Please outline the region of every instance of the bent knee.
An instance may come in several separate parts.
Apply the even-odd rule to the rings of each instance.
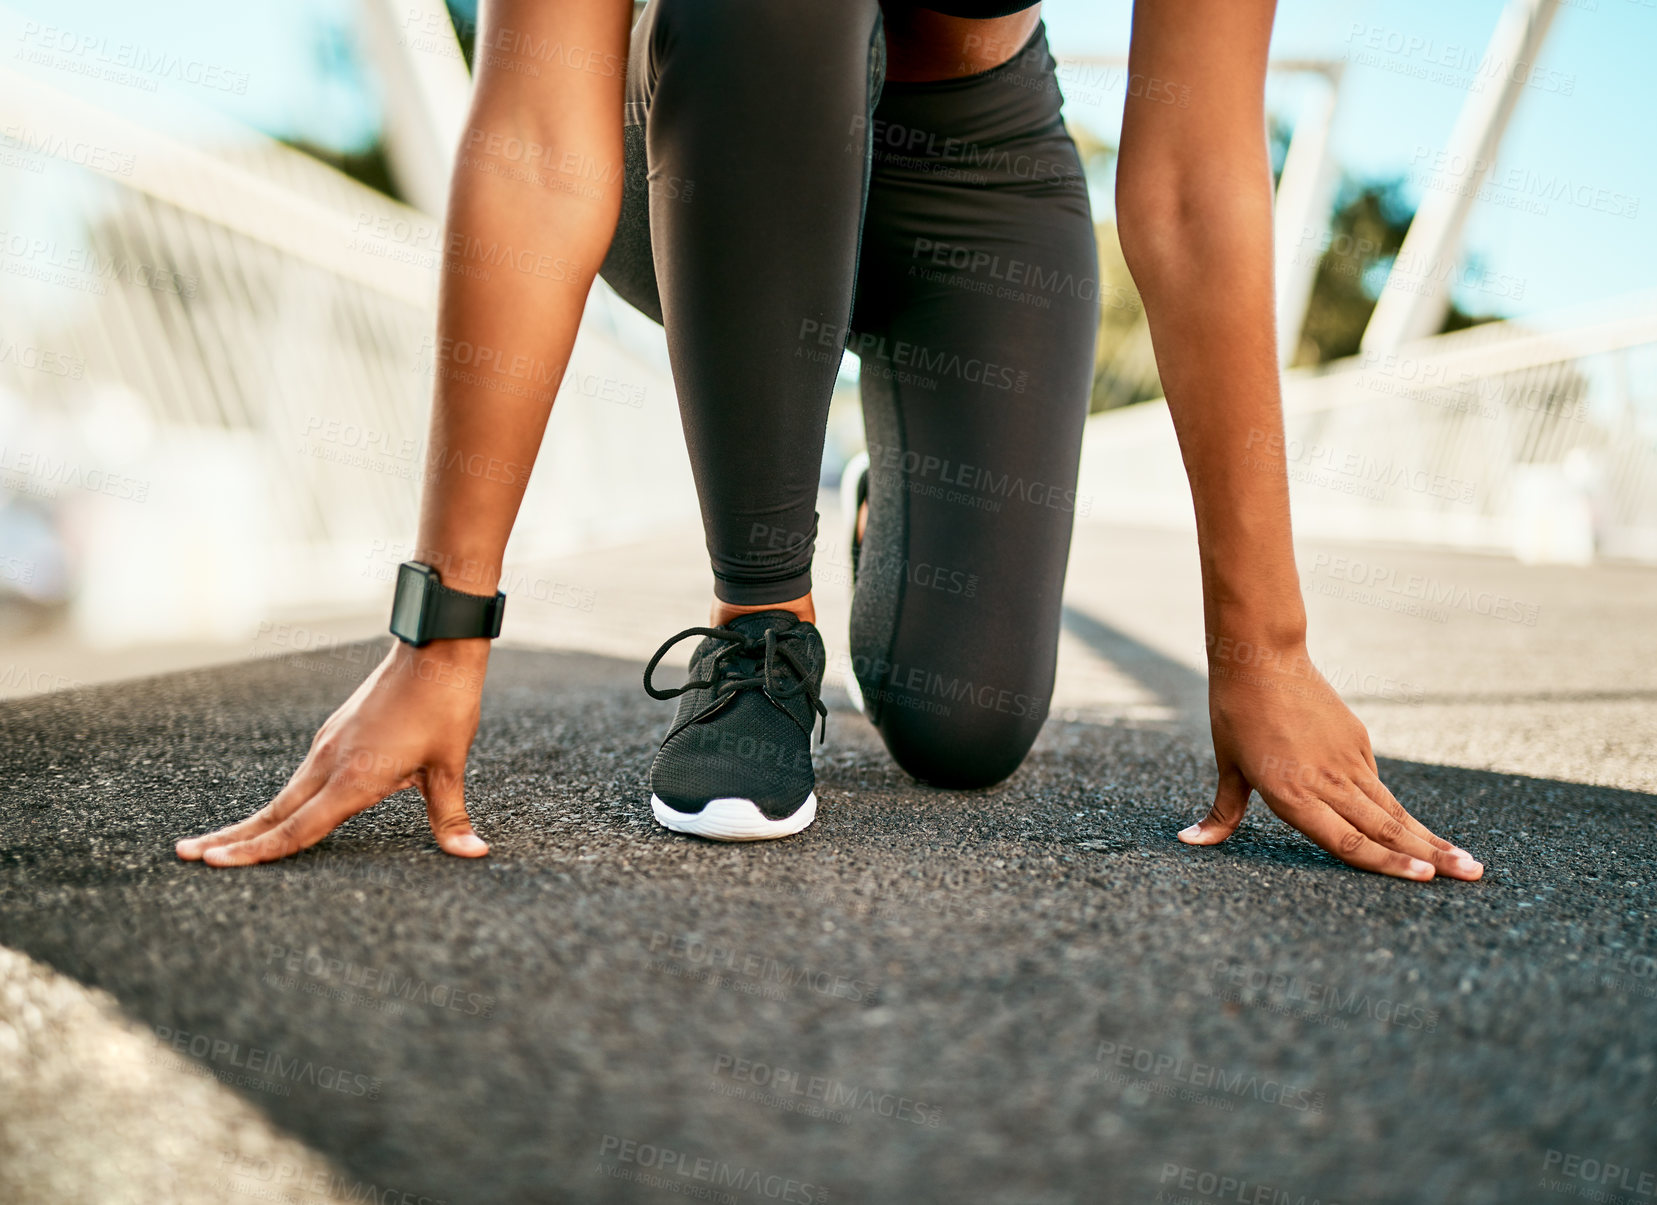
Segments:
[[[992,786],[1010,776],[1021,764],[1036,739],[1047,713],[1047,698],[1018,695],[1002,711],[961,702],[943,704],[920,699],[884,700],[878,727],[892,757],[907,773],[927,784],[948,789],[972,789]],[[908,707],[893,703],[914,703]]]

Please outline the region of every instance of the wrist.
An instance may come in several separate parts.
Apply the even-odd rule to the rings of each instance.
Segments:
[[[1211,597],[1205,600],[1205,637],[1211,661],[1222,645],[1228,648],[1241,644],[1251,644],[1261,648],[1283,651],[1303,649],[1306,643],[1307,623],[1304,607],[1296,584],[1278,593],[1278,597],[1269,599],[1219,601]]]
[[[1307,650],[1305,616],[1296,594],[1294,606],[1263,609],[1210,605],[1206,610],[1205,648],[1210,682],[1257,682],[1282,678],[1307,679],[1316,673]]]
[[[438,573],[440,582],[446,587],[463,593],[481,596],[491,596],[498,590],[503,568],[498,558],[487,556],[469,556],[452,552],[426,550],[412,558],[432,567]]]
[[[498,589],[503,570],[501,551],[491,541],[468,534],[445,532],[430,538],[423,531],[416,541],[412,556],[407,558],[432,567],[445,587],[468,594],[491,597]]]
[[[1305,619],[1301,617],[1297,621],[1277,618],[1245,621],[1237,619],[1210,625],[1205,632],[1205,641],[1211,660],[1224,648],[1246,645],[1282,652],[1304,649],[1307,642]]]
[[[1212,540],[1202,556],[1202,579],[1205,631],[1211,651],[1220,638],[1254,643],[1281,650],[1304,645],[1308,623],[1292,546],[1287,541],[1256,536],[1247,539],[1235,538],[1224,543],[1229,555],[1219,555]]]
[[[419,647],[395,638],[386,662],[389,673],[431,683],[480,692],[488,665],[491,641],[485,638],[465,638],[461,639],[437,639]]]

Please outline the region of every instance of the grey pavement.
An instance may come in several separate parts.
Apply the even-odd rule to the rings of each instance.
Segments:
[[[836,691],[813,829],[782,843],[734,847],[671,836],[649,820],[644,772],[668,713],[638,688],[642,660],[666,634],[702,619],[705,572],[682,537],[543,567],[559,601],[508,612],[516,647],[497,651],[467,785],[474,818],[494,852],[479,863],[442,858],[409,796],[356,817],[314,851],[277,865],[230,873],[174,861],[171,839],[242,815],[280,787],[320,721],[366,671],[380,642],[11,701],[0,706],[0,942],[35,961],[13,978],[80,984],[118,1005],[128,1043],[153,1034],[153,1052],[270,1128],[241,1143],[215,1137],[180,1085],[151,1087],[152,1162],[177,1184],[227,1200],[980,1202],[1019,1205],[1104,1201],[1471,1202],[1649,1199],[1657,1161],[1657,841],[1653,834],[1657,571],[1609,566],[1578,570],[1396,549],[1304,548],[1316,658],[1373,730],[1386,781],[1415,814],[1486,861],[1484,882],[1409,884],[1348,871],[1256,805],[1232,842],[1200,851],[1173,841],[1212,792],[1190,538],[1092,525],[1078,532],[1055,712],[1025,768],[989,792],[936,792],[908,781]],[[33,1094],[0,1098],[0,1133],[34,1132],[98,1134],[97,1059],[83,1059],[74,1090],[43,1094],[46,990],[0,989],[0,1056]],[[25,1200],[155,1200],[156,1167],[135,1167],[123,1191],[43,1180],[42,1161],[0,1161],[0,1196]],[[183,1118],[203,1133],[198,1166],[178,1157]],[[835,639],[844,598],[824,589],[825,625]],[[108,1059],[111,1092],[131,1077]]]

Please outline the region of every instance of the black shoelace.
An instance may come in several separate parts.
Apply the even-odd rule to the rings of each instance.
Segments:
[[[712,688],[716,699],[741,690],[759,688],[778,701],[802,694],[822,720],[822,739],[826,740],[827,709],[811,686],[809,672],[789,646],[783,642],[791,634],[767,628],[762,639],[749,637],[730,627],[692,627],[672,636],[657,650],[644,671],[643,684],[648,695],[659,700],[672,699],[694,689]],[[716,653],[710,665],[709,680],[692,680],[679,687],[663,691],[652,684],[652,676],[656,667],[673,646],[690,636],[702,636],[726,642],[726,647]],[[761,673],[744,675],[736,662],[740,658],[761,659]],[[794,672],[791,682],[781,677],[779,661]]]

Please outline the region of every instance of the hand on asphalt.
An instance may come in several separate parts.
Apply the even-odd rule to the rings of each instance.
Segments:
[[[412,785],[426,800],[428,820],[442,850],[458,856],[479,857],[489,848],[473,831],[465,808],[463,782],[467,756],[478,727],[482,684],[488,653],[487,641],[437,641],[420,650],[398,641],[376,669],[319,729],[302,764],[274,799],[245,820],[207,834],[176,842],[178,857],[217,866],[241,866],[280,859],[315,844],[351,816]]]
[[[1187,844],[1210,845],[1222,842],[1237,829],[1246,811],[1252,787],[1278,816],[1335,857],[1359,869],[1424,881],[1440,874],[1464,880],[1478,880],[1484,869],[1471,855],[1436,835],[1408,813],[1380,780],[1366,729],[1300,649],[1287,656],[1253,657],[1253,667],[1244,672],[1223,664],[1210,668],[1210,715],[1219,779],[1214,802],[1204,819],[1177,834]]]

